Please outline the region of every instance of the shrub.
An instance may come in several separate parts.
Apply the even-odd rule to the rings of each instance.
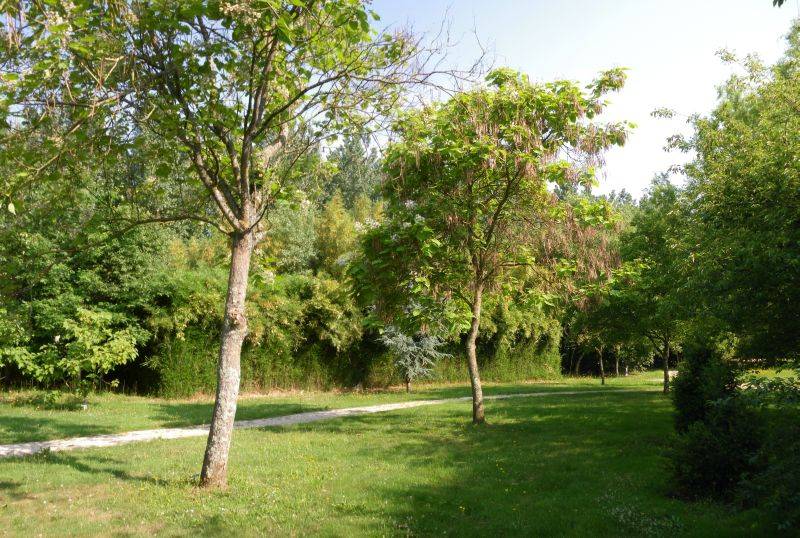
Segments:
[[[749,506],[761,506],[770,511],[777,525],[780,530],[798,529],[800,525],[800,411],[793,409],[777,409],[770,413],[772,419],[764,445],[757,458],[760,470],[751,477],[745,477],[741,485],[739,498],[742,503]]]
[[[704,411],[704,419],[690,422],[682,434],[678,436],[669,459],[676,494],[684,497],[699,498],[732,499],[736,488],[744,476],[751,474],[757,470],[755,459],[761,444],[762,430],[758,415],[739,398],[734,396],[712,402]]]
[[[672,395],[675,408],[675,422],[678,432],[687,432],[691,425],[705,419],[712,402],[729,397],[735,393],[737,384],[737,376],[730,363],[723,360],[714,350],[703,346],[691,345],[686,345],[684,349],[684,359],[678,368],[679,373],[672,384]]]
[[[379,339],[389,350],[394,357],[396,366],[405,381],[407,391],[411,391],[411,381],[421,377],[430,377],[434,366],[440,360],[449,355],[439,350],[444,343],[438,337],[422,333],[411,336],[405,334],[395,327],[390,326]]]

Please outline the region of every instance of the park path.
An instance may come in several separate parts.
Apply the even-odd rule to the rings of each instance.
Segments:
[[[45,451],[56,452],[87,448],[109,447],[123,444],[161,439],[175,439],[208,435],[209,424],[195,426],[142,430],[121,433],[71,438],[67,439],[31,442],[5,445],[0,445],[0,459],[4,458],[29,456]],[[306,412],[260,419],[235,421],[235,429],[245,429],[284,426],[327,420],[344,417],[384,412],[417,407],[472,400],[470,396],[454,398],[419,400],[375,405]],[[557,391],[520,393],[485,396],[484,400],[495,400],[528,397],[539,397],[551,395],[571,395],[622,392],[631,392],[616,390],[579,390],[577,391]]]

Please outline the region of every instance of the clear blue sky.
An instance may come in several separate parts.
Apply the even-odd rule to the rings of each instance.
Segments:
[[[615,66],[629,67],[629,78],[625,89],[614,96],[606,117],[611,120],[626,119],[638,125],[626,147],[610,151],[599,192],[625,188],[638,197],[654,175],[685,157],[662,151],[666,137],[676,132],[686,132],[685,117],[671,120],[650,118],[650,112],[656,108],[669,107],[684,115],[709,112],[717,99],[716,86],[731,74],[733,67],[721,63],[714,52],[724,47],[739,54],[756,53],[770,64],[780,56],[784,48],[783,37],[799,12],[797,0],[790,0],[781,8],[773,8],[770,0],[376,0],[372,7],[381,17],[380,25],[410,26],[419,33],[436,33],[445,17],[449,20],[452,36],[461,38],[450,54],[451,62],[464,65],[477,56],[478,48],[471,29],[491,51],[496,66],[509,66],[527,73],[534,80],[564,78],[588,82],[598,71]]]

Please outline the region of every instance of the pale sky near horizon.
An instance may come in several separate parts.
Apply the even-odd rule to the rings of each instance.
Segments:
[[[655,174],[684,159],[680,154],[666,153],[662,149],[668,136],[677,132],[687,133],[686,115],[711,111],[717,99],[717,88],[733,71],[733,67],[722,63],[715,53],[724,48],[741,55],[756,53],[769,64],[780,57],[785,47],[784,36],[800,11],[799,0],[790,0],[781,8],[773,8],[771,0],[433,0],[374,0],[372,7],[381,17],[380,25],[410,26],[417,32],[436,33],[445,17],[458,43],[449,53],[449,61],[462,65],[469,63],[480,53],[472,28],[483,45],[490,49],[494,66],[508,66],[527,73],[532,80],[543,81],[559,78],[588,82],[601,70],[617,66],[628,67],[628,82],[622,92],[610,96],[611,104],[605,117],[610,120],[629,120],[637,125],[625,147],[612,150],[607,156],[605,170],[597,192],[603,193],[624,188],[638,198]],[[660,107],[671,108],[683,116],[670,120],[652,118],[649,113]]]

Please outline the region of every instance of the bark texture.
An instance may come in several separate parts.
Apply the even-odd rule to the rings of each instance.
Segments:
[[[485,422],[485,416],[482,389],[477,360],[476,343],[479,330],[481,308],[482,306],[482,287],[478,286],[475,291],[473,300],[471,326],[466,345],[468,367],[472,389],[473,411],[473,423],[480,424]]]
[[[601,379],[601,385],[605,385],[605,373],[604,369],[603,352],[603,347],[601,346],[598,350]]]
[[[584,355],[582,351],[578,356],[576,363],[575,362],[574,375],[576,377],[580,375],[580,368],[582,360]]]
[[[242,345],[247,333],[247,323],[245,305],[251,256],[254,245],[253,232],[244,234],[234,233],[231,239],[231,262],[220,349],[216,397],[201,475],[202,486],[223,487],[227,486],[227,463],[236,412],[241,373],[240,361]]]

